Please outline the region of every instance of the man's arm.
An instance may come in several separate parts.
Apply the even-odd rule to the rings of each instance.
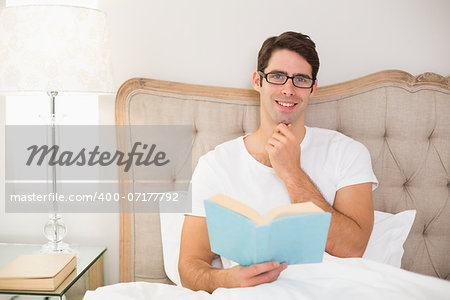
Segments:
[[[227,269],[217,269],[212,267],[211,263],[215,255],[211,250],[207,230],[206,221],[205,217],[186,216],[184,221],[181,239],[180,254],[178,267],[181,281],[183,286],[195,290],[204,290],[211,293],[216,289],[220,287],[224,287],[228,288],[237,287],[253,286],[274,281],[277,279],[281,271],[287,267],[286,263],[281,264],[277,262],[267,262],[245,267],[241,266],[237,266]]]
[[[331,222],[326,247],[326,251],[333,255],[341,257],[353,257],[357,256],[361,257],[364,253],[372,230],[373,222],[372,183],[366,183],[349,186],[342,188],[336,192],[335,200],[333,206],[329,205],[315,185],[301,168],[300,163],[300,154],[299,140],[292,132],[289,125],[279,124],[274,132],[273,136],[270,138],[266,147],[272,166],[280,178],[284,181],[290,196],[292,202],[297,202],[312,201],[324,210],[332,214]]]
[[[336,192],[335,200],[333,206],[329,205],[309,178],[302,170],[302,175],[295,177],[288,181],[287,188],[293,202],[297,202],[312,201],[324,210],[332,214],[326,247],[326,251],[333,255],[341,257],[362,257],[366,248],[372,229],[373,223],[372,183],[365,183],[344,187]]]

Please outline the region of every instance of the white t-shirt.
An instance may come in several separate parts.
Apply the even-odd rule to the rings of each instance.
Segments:
[[[250,206],[263,215],[274,207],[291,203],[289,195],[284,183],[276,174],[273,168],[267,167],[252,157],[245,147],[243,136],[219,145],[213,150],[201,157],[192,177],[192,215],[205,216],[203,201],[216,194],[222,193]],[[336,131],[311,127],[306,127],[306,133],[301,145],[301,167],[314,183],[329,204],[333,206],[336,191],[346,186],[362,183],[372,182],[374,190],[378,183],[372,169],[370,154],[364,145]]]
[[[219,145],[213,150],[201,157],[192,177],[192,215],[205,216],[205,211],[203,201],[218,193],[224,194],[244,203],[258,211],[261,215],[265,215],[271,208],[292,203],[284,183],[276,174],[273,168],[267,167],[253,158],[246,148],[244,142],[244,136]],[[336,191],[343,187],[355,184],[373,182],[372,189],[375,189],[378,183],[372,169],[370,154],[364,145],[338,132],[320,128],[306,127],[306,133],[301,145],[301,166],[304,171],[318,188],[323,196],[329,204],[333,206]],[[237,264],[221,256],[222,267],[227,268]]]

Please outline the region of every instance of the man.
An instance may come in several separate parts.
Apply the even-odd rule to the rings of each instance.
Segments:
[[[196,290],[214,291],[218,287],[235,287],[252,286],[274,281],[287,266],[284,262],[266,262],[246,267],[234,265],[225,258],[221,258],[224,269],[214,268],[211,264],[216,255],[211,252],[204,213],[203,200],[218,193],[222,193],[250,205],[262,214],[274,207],[285,204],[311,201],[332,215],[326,247],[327,253],[341,257],[363,256],[373,225],[372,188],[376,187],[377,181],[372,170],[369,153],[363,145],[335,131],[305,127],[305,110],[317,87],[316,76],[320,65],[314,42],[307,36],[300,33],[286,32],[277,37],[266,39],[258,55],[258,69],[253,74],[253,86],[260,94],[260,126],[256,132],[220,145],[200,159],[192,179],[193,214],[185,217],[181,242],[179,265],[180,276],[183,286]]]

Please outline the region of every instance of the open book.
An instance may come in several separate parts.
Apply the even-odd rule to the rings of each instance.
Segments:
[[[299,203],[277,207],[268,212],[266,216],[260,216],[257,211],[242,203],[224,195],[219,194],[204,201],[208,233],[212,252],[216,253],[240,264],[246,266],[257,263],[276,260],[290,264],[297,264],[322,262],[331,218],[331,214],[322,210],[312,202]]]
[[[13,261],[2,269],[0,271],[0,289],[19,290],[54,291],[76,268],[76,257],[72,254],[31,254],[29,255],[20,255]]]

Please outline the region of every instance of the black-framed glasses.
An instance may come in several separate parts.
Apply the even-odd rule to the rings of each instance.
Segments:
[[[258,71],[259,74],[266,79],[267,82],[272,84],[279,85],[283,85],[288,81],[286,80],[291,79],[294,86],[300,88],[312,88],[315,82],[315,79],[310,78],[303,75],[291,76],[289,76],[283,73],[275,72],[265,73],[261,71]]]

